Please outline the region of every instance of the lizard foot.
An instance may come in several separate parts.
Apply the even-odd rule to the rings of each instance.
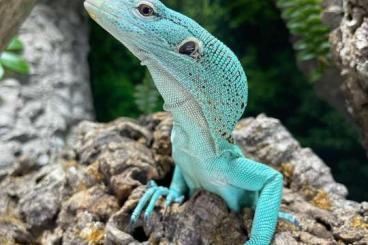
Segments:
[[[144,195],[142,196],[133,212],[131,216],[131,222],[134,223],[137,221],[148,202],[148,205],[144,214],[144,218],[147,219],[152,215],[155,205],[159,199],[163,196],[166,196],[166,200],[165,205],[166,207],[170,206],[173,202],[180,203],[184,200],[184,196],[182,194],[175,190],[169,189],[165,187],[158,186],[155,181],[150,181],[148,184],[148,189]]]

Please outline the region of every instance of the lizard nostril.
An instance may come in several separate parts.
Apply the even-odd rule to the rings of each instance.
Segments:
[[[190,38],[185,39],[182,43],[178,45],[177,50],[180,54],[182,54],[190,56],[193,58],[197,59],[201,57],[203,52],[202,43],[201,41],[194,37],[190,37]]]
[[[185,43],[179,48],[179,52],[182,54],[190,55],[194,52],[196,51],[197,47],[196,43],[193,41],[189,41]]]

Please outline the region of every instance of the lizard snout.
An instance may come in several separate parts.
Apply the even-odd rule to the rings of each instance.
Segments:
[[[101,7],[105,0],[87,0],[84,2],[84,6],[88,13],[91,17],[93,19],[97,21],[97,17],[99,10],[100,6]]]
[[[85,3],[85,5],[91,5],[98,8],[103,4],[105,0],[86,0]]]

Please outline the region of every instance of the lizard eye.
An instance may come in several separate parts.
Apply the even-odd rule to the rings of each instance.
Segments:
[[[198,49],[197,44],[193,41],[189,41],[184,43],[179,47],[179,53],[187,55],[191,55],[192,54]]]
[[[138,10],[141,15],[147,17],[153,16],[155,13],[155,12],[152,6],[151,6],[147,4],[141,4],[138,6]]]

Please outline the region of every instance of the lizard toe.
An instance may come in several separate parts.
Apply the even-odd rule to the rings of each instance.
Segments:
[[[145,217],[150,217],[152,214],[155,206],[157,202],[163,195],[167,195],[169,191],[167,188],[163,187],[157,187],[157,189],[155,193],[154,193],[148,206],[145,212]]]
[[[138,203],[131,216],[131,220],[132,222],[136,222],[140,216],[144,208],[145,207],[152,196],[156,191],[158,187],[150,187],[141,198]]]

